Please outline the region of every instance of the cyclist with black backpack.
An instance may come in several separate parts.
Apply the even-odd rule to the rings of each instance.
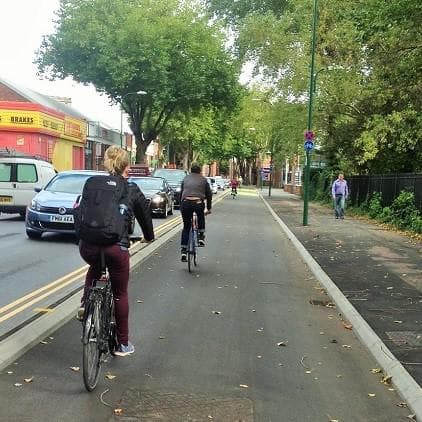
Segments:
[[[129,261],[129,237],[133,216],[138,221],[146,241],[154,241],[154,231],[149,207],[143,194],[137,185],[126,180],[129,164],[127,152],[118,146],[110,146],[105,153],[104,167],[110,175],[92,176],[85,184],[79,205],[74,212],[76,233],[79,238],[79,249],[81,257],[90,265],[86,276],[84,294],[82,298],[82,307],[78,313],[79,317],[83,316],[83,309],[86,297],[92,285],[93,280],[101,277],[101,266],[100,251],[104,249],[105,262],[109,271],[114,300],[118,347],[114,355],[125,356],[134,352],[134,345],[129,342],[128,317],[129,310],[128,299]]]

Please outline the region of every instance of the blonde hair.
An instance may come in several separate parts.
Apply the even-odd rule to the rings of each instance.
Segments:
[[[110,174],[115,175],[122,175],[124,171],[129,164],[129,158],[127,152],[123,149],[117,146],[113,145],[108,148],[105,152],[104,166],[106,170],[110,172]]]

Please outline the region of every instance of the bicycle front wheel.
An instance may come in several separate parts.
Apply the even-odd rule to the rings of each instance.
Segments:
[[[89,303],[83,329],[83,378],[85,387],[88,391],[92,391],[96,388],[99,378],[101,366],[100,335],[101,337],[100,329],[101,323],[100,319],[101,315],[101,307],[98,301]]]

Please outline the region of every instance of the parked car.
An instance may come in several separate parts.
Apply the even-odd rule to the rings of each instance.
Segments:
[[[188,173],[186,170],[174,169],[167,169],[161,168],[153,171],[152,176],[157,177],[161,177],[165,179],[174,192],[174,207],[180,207],[180,201],[181,185],[184,178]]]
[[[218,190],[225,190],[226,186],[225,179],[222,178],[222,176],[214,176],[215,181],[217,185]]]
[[[18,213],[25,217],[26,208],[36,193],[34,189],[39,188],[46,185],[57,173],[52,164],[46,161],[25,155],[4,150],[6,151],[0,153],[0,212],[7,213]]]
[[[108,173],[97,171],[77,170],[59,172],[44,188],[36,188],[35,191],[38,192],[31,201],[26,210],[26,217],[25,219],[27,236],[31,239],[41,238],[42,234],[46,232],[67,233],[74,234],[74,229],[73,208],[78,196],[81,194],[86,180],[90,177],[96,175],[106,174]]]
[[[211,190],[213,194],[217,194],[218,190],[217,184],[214,178],[210,177],[206,177],[207,180],[210,186]]]
[[[174,199],[173,198],[173,191],[170,187],[165,179],[160,177],[130,177],[129,181],[137,184],[145,196],[149,204],[152,214],[158,214],[165,218],[169,215],[173,214]]]

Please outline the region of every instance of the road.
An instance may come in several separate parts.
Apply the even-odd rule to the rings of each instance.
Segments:
[[[73,370],[81,365],[80,325],[73,319],[28,352],[0,374],[1,420],[40,421],[211,421],[316,421],[405,421],[409,411],[399,406],[401,399],[390,387],[381,383],[379,374],[371,373],[376,364],[351,331],[345,328],[335,309],[316,305],[327,298],[282,231],[253,190],[241,189],[236,201],[226,197],[207,220],[207,247],[200,249],[199,265],[192,275],[179,260],[179,234],[132,271],[130,286],[130,320],[131,338],[137,349],[131,357],[110,359],[104,366],[102,378],[94,394],[84,391],[80,370]],[[121,416],[114,415],[114,409],[121,409]]]
[[[80,257],[74,236],[51,233],[44,234],[41,240],[29,240],[25,233],[25,222],[19,215],[1,214],[0,219],[0,287],[2,293],[0,297],[0,338],[5,335],[16,326],[33,317],[40,309],[44,309],[81,286],[81,276],[83,276],[85,263]],[[180,212],[176,209],[173,216],[166,219],[153,218],[154,229],[160,231],[170,226],[180,218]],[[29,300],[21,301],[26,296]],[[140,232],[139,226],[135,231]]]

